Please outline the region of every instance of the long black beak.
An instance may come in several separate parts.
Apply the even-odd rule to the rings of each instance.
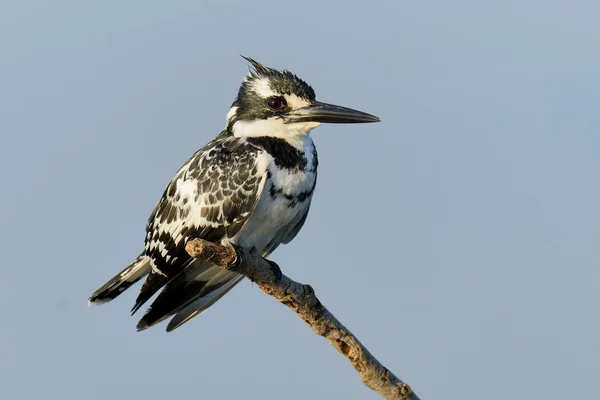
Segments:
[[[310,122],[335,123],[361,123],[378,122],[381,120],[376,116],[348,108],[330,104],[314,101],[313,103],[305,107],[291,111],[285,115],[285,123]]]

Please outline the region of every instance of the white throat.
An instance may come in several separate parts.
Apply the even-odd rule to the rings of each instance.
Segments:
[[[308,135],[311,130],[319,126],[320,122],[312,122],[292,123],[286,124],[282,118],[270,118],[266,120],[244,121],[236,121],[232,126],[233,135],[237,137],[252,137],[263,136],[276,137],[284,139]]]

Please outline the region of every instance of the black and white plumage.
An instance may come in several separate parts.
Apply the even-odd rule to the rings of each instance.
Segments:
[[[168,332],[175,329],[209,307],[238,283],[244,276],[190,258],[185,249],[186,242],[194,238],[223,243],[231,242],[246,248],[254,248],[265,258],[281,244],[292,240],[305,222],[317,180],[318,154],[308,133],[322,122],[345,123],[378,121],[377,117],[357,111],[316,101],[313,89],[291,72],[271,69],[247,58],[253,68],[243,83],[227,116],[226,129],[191,157],[180,169],[168,185],[147,222],[144,251],[129,266],[92,294],[90,304],[110,301],[143,277],[148,275],[132,310],[133,314],[154,295],[160,292],[138,324],[139,331],[173,316],[167,327]]]

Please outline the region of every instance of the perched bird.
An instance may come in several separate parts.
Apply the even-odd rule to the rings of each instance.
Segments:
[[[115,298],[140,279],[147,275],[132,311],[132,315],[155,294],[162,289],[138,324],[136,329],[143,330],[171,317],[166,331],[172,331],[207,309],[242,280],[243,276],[191,258],[185,250],[186,241],[196,238],[224,244],[231,243],[256,251],[265,258],[281,244],[291,242],[306,220],[317,178],[318,155],[309,133],[321,123],[355,123],[378,122],[380,118],[358,111],[316,101],[314,89],[291,72],[277,70],[264,66],[250,58],[244,57],[251,65],[250,73],[243,82],[226,118],[226,127],[218,136],[198,151],[182,166],[168,185],[146,224],[145,249],[133,262],[91,295],[89,303],[105,303]]]

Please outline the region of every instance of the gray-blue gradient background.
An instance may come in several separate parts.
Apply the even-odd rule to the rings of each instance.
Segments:
[[[308,220],[298,238],[272,255],[290,277],[312,284],[321,299],[385,365],[413,386],[422,399],[597,399],[600,367],[599,170],[600,131],[600,4],[596,1],[315,1],[281,2],[181,1],[45,1],[1,0],[0,5],[0,263],[2,275],[0,282],[0,398],[125,399],[311,398],[374,399],[378,396],[362,385],[350,364],[292,313],[246,281],[199,318],[167,336],[162,325],[140,334],[134,330],[138,318],[129,315],[138,286],[106,306],[87,308],[87,296],[126,264],[142,249],[145,221],[172,175],[191,154],[222,130],[226,113],[248,68],[240,53],[274,67],[292,70],[315,87],[318,99],[380,115],[379,125],[323,126],[312,132],[320,155],[319,181]]]

